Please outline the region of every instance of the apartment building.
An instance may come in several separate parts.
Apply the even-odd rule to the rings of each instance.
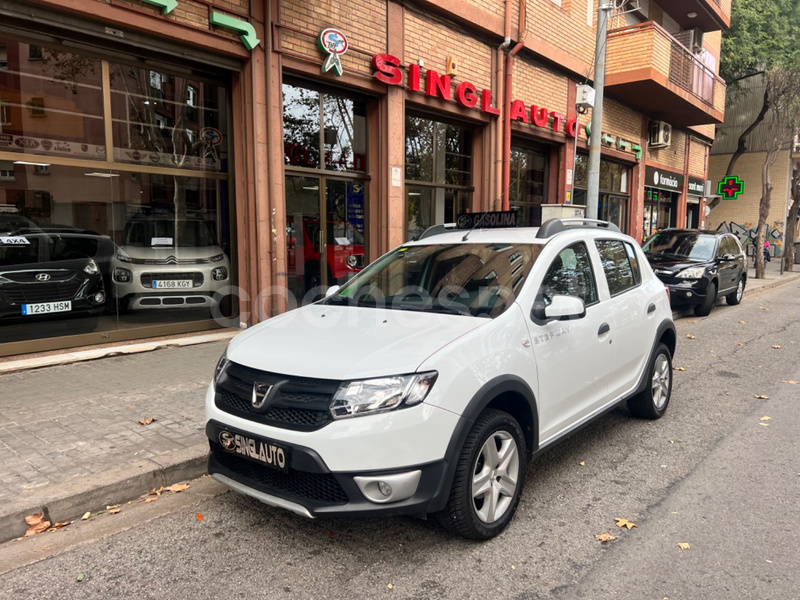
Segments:
[[[222,326],[248,326],[316,297],[324,286],[340,283],[375,258],[433,224],[451,222],[466,212],[515,210],[519,225],[535,226],[550,217],[582,214],[586,196],[590,110],[578,95],[581,85],[593,83],[597,0],[6,0],[0,6],[0,240],[0,274],[12,283],[0,285],[0,355],[176,334]],[[666,226],[703,226],[709,147],[724,116],[725,84],[718,76],[722,31],[730,25],[731,0],[619,0],[609,15],[599,214],[639,240]],[[102,286],[80,282],[95,268],[102,276]],[[26,278],[42,275],[38,288]]]

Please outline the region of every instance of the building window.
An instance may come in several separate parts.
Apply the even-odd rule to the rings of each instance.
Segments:
[[[443,122],[420,116],[408,115],[406,119],[406,149],[405,174],[407,233],[409,237],[415,237],[431,225],[455,221],[459,213],[466,212],[471,207],[472,195],[472,154],[473,138],[471,129],[462,125]]]
[[[630,170],[628,166],[601,158],[598,206],[598,218],[615,224],[622,231],[627,233],[630,198],[629,186]],[[574,179],[575,177],[573,204],[585,206],[587,202],[588,172],[588,154],[579,154],[576,161]]]
[[[28,49],[28,56],[29,60],[43,60],[43,50],[41,46],[35,45],[30,45]]]
[[[28,102],[27,105],[30,110],[30,116],[33,118],[44,118],[47,116],[45,108],[44,97],[31,97]]]
[[[4,101],[0,99],[0,126],[12,126],[11,117],[11,107]]]
[[[0,46],[0,70],[6,70],[8,67],[8,55],[6,46]]]
[[[509,196],[510,208],[518,213],[517,220],[518,226],[532,227],[541,225],[541,205],[546,202],[547,192],[547,170],[548,162],[547,155],[533,150],[511,147],[511,166]]]

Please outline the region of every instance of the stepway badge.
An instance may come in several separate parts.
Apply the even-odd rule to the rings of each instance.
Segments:
[[[345,54],[348,48],[348,42],[343,33],[336,29],[331,28],[327,28],[320,33],[318,39],[318,45],[321,50],[329,55],[322,65],[322,72],[326,73],[332,69],[337,77],[342,75],[343,69],[340,58],[341,55]]]

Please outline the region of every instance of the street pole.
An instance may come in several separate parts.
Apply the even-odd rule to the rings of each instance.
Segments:
[[[599,4],[598,11],[596,45],[594,86],[595,94],[595,103],[592,114],[589,148],[586,218],[593,219],[598,219],[600,171],[602,135],[602,123],[605,71],[608,12],[613,9],[613,4]]]

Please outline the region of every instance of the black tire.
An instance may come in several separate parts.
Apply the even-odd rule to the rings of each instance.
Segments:
[[[665,413],[671,397],[672,381],[672,355],[665,344],[659,343],[648,367],[647,374],[647,386],[645,390],[628,400],[628,407],[632,414],[640,418],[658,419]]]
[[[695,314],[698,316],[705,316],[709,315],[716,302],[717,296],[717,288],[715,282],[710,282],[707,287],[706,296],[703,303],[695,307]]]
[[[458,460],[448,502],[444,509],[435,515],[438,521],[448,530],[469,539],[487,540],[499,534],[510,522],[516,510],[524,483],[527,460],[527,450],[524,436],[518,422],[508,413],[488,408],[479,416],[466,439]],[[480,496],[473,493],[473,483],[477,480],[485,480],[486,487]],[[494,456],[495,465],[487,464],[487,456]],[[494,499],[494,506],[487,501]],[[492,453],[492,441],[495,449]]]
[[[746,281],[744,277],[740,277],[735,291],[725,297],[728,305],[737,305],[741,302],[744,292]]]

